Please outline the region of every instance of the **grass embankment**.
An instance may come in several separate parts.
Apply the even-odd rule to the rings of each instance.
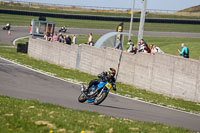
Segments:
[[[112,21],[102,21],[88,20],[70,19],[65,19],[46,17],[47,21],[51,21],[55,22],[57,27],[61,27],[61,26],[65,25],[69,28],[82,28],[101,29],[111,29],[114,31],[115,31],[117,26],[120,22]],[[200,33],[200,25],[184,24],[169,24],[151,23],[145,23],[145,31],[152,31],[171,32],[189,32]],[[4,25],[9,22],[11,25],[23,26],[30,26],[30,23],[32,19],[38,19],[38,17],[32,16],[27,16],[23,17],[20,15],[1,14],[0,15],[0,25]],[[138,30],[139,28],[139,23],[134,22],[133,26],[133,30]],[[127,30],[129,29],[129,22],[125,22],[124,25],[124,29]]]
[[[137,132],[166,133],[170,132],[183,133],[188,133],[192,131],[189,131],[184,129],[167,126],[160,124],[141,122],[125,119],[120,119],[109,117],[92,112],[82,111],[77,111],[58,106],[49,104],[40,103],[36,101],[23,100],[15,99],[3,96],[0,96],[0,132],[3,133],[62,133],[81,133],[81,131],[85,131],[85,133],[107,133],[105,132],[112,133],[123,133],[121,132],[128,133]]]
[[[94,76],[81,72],[77,70],[67,69],[65,69],[59,66],[31,58],[26,55],[18,53],[16,53],[16,49],[10,48],[0,48],[0,56],[11,60],[15,60],[15,61],[25,65],[30,66],[34,69],[38,69],[46,72],[51,73],[57,77],[59,77],[65,79],[69,79],[73,81],[83,82],[84,83],[88,84],[90,80],[96,78],[96,76]],[[142,100],[145,101],[161,105],[175,108],[177,109],[186,111],[191,112],[200,113],[200,104],[198,103],[187,101],[181,100],[183,99],[178,99],[167,97],[163,95],[157,94],[144,90],[137,88],[133,86],[127,85],[121,83],[117,83],[117,87],[118,89],[117,93]]]
[[[200,13],[200,5],[198,5],[196,6],[190,7],[182,10],[178,12],[189,12],[196,13]]]

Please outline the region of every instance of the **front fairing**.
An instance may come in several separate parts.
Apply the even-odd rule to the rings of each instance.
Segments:
[[[100,82],[97,86],[98,91],[99,90],[105,86],[107,84],[104,82]]]
[[[106,91],[108,91],[112,88],[112,84],[108,82],[100,82],[98,85],[97,89],[100,90],[104,87],[105,89],[106,87]]]

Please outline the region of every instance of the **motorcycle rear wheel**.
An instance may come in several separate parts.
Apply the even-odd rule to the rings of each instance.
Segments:
[[[82,93],[81,94],[78,98],[78,100],[80,103],[84,103],[87,99],[85,95]]]
[[[94,105],[98,105],[103,102],[106,98],[108,94],[107,92],[103,92],[101,95],[96,97],[94,103]]]

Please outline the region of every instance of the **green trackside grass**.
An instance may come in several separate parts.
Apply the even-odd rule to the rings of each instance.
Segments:
[[[121,119],[110,117],[93,112],[83,111],[77,111],[54,105],[45,103],[41,103],[37,101],[23,100],[16,99],[3,96],[0,96],[0,132],[3,133],[52,133],[50,132],[57,133],[81,133],[81,131],[85,131],[85,133],[107,133],[105,132],[112,133],[130,133],[137,132],[150,133],[148,132],[155,133],[167,133],[171,132],[176,133],[192,133],[192,131],[187,130],[179,128],[172,127],[161,124],[143,122],[139,122],[127,119]]]
[[[114,32],[117,26],[120,22],[112,21],[103,21],[87,20],[71,19],[67,19],[53,18],[47,17],[47,21],[51,21],[55,22],[57,27],[61,27],[61,26],[65,25],[69,28],[83,28],[102,29],[113,29]],[[145,26],[145,31],[153,31],[172,32],[189,32],[200,33],[200,25],[182,24],[168,24],[150,23],[146,23]],[[32,16],[26,16],[16,15],[4,14],[0,14],[0,24],[3,25],[7,25],[5,24],[9,22],[11,25],[28,26],[29,26],[32,19],[38,19],[38,17]],[[133,30],[138,30],[139,28],[139,23],[134,23],[133,26]],[[129,29],[129,22],[125,22],[124,25],[124,29],[127,30]]]
[[[10,60],[13,60],[21,64],[23,64],[32,67],[33,69],[37,69],[41,70],[45,72],[51,73],[57,77],[58,77],[76,82],[81,82],[87,84],[89,83],[89,81],[98,77],[84,73],[77,70],[71,69],[66,69],[59,66],[31,58],[25,54],[16,53],[16,48],[12,48],[0,47],[0,56],[6,58]],[[149,91],[143,90],[130,85],[126,85],[121,83],[117,83],[117,89],[118,87],[117,93],[130,97],[134,98],[153,103],[178,109],[181,110],[187,111],[189,112],[200,113],[200,103],[198,103],[187,101],[180,99],[171,98],[160,94],[153,93]]]

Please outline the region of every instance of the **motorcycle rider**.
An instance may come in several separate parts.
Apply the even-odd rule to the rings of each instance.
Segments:
[[[66,26],[62,26],[64,27],[61,27],[61,31],[64,32],[66,32],[67,29]]]
[[[10,26],[11,27],[9,23],[8,22],[4,28],[3,26],[3,30],[10,30]]]
[[[7,22],[6,27],[10,27],[10,24],[8,23]]]
[[[98,76],[99,79],[95,79],[90,82],[86,90],[86,91],[93,85],[97,85],[102,81],[103,82],[107,82],[111,83],[114,91],[118,90],[116,88],[115,82],[116,82],[115,76],[116,72],[115,68],[110,68],[107,72],[103,72],[100,74]]]
[[[112,84],[112,87],[115,92],[116,90],[116,86],[115,84],[116,80],[114,76],[115,76],[116,72],[117,71],[113,68],[110,68],[107,72],[103,72],[100,74],[98,76],[99,79],[95,79],[90,82],[86,90],[85,90],[87,94],[89,88],[93,85],[95,85],[95,86],[99,84],[101,82],[108,82]],[[94,98],[90,100],[88,100],[88,103],[92,103],[94,102]],[[101,88],[97,88],[99,92],[101,89]]]

